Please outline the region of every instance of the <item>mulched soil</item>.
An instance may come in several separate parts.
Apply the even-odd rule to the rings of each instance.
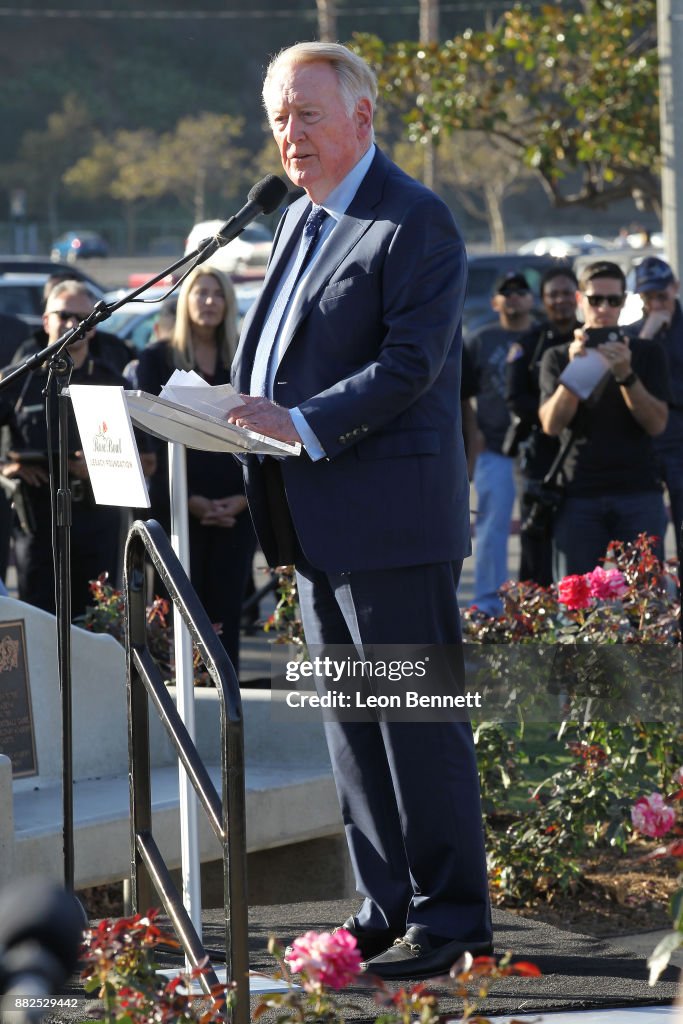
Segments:
[[[539,899],[529,906],[515,907],[503,902],[497,904],[504,909],[526,917],[543,921],[562,929],[600,937],[670,928],[669,899],[677,887],[675,865],[669,858],[642,863],[641,857],[657,845],[640,843],[629,847],[625,853],[612,849],[596,851],[583,858],[584,875],[575,890],[566,894],[554,892],[548,900]]]
[[[574,891],[566,894],[553,892],[550,899],[539,899],[529,906],[519,907],[494,899],[499,907],[525,917],[544,921],[562,929],[600,937],[670,928],[669,899],[677,887],[675,864],[666,859],[641,863],[640,858],[657,844],[638,844],[629,847],[625,853],[613,849],[599,850],[583,859],[584,876]],[[124,914],[122,883],[81,890],[78,894],[90,918],[119,917]]]

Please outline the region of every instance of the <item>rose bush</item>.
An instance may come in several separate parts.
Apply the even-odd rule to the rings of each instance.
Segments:
[[[168,982],[158,974],[153,951],[162,945],[177,947],[176,939],[161,932],[155,922],[157,911],[150,911],[144,916],[138,914],[115,922],[106,920],[87,933],[82,952],[84,987],[104,1000],[104,1024],[216,1024],[234,1007],[235,985],[219,986],[211,990],[211,998],[192,995],[191,984],[205,969],[201,967]],[[424,983],[395,989],[360,973],[361,958],[354,937],[343,928],[331,933],[308,932],[293,941],[286,955],[272,936],[267,947],[279,965],[274,977],[286,983],[283,990],[263,995],[251,1016],[255,1022],[268,1010],[275,1009],[280,1024],[344,1024],[345,1012],[351,1006],[335,995],[354,984],[371,989],[381,1012],[374,1024],[409,1024],[417,1018],[421,1024],[437,1024],[441,1020],[436,993]],[[460,1023],[493,1024],[489,1019],[476,1013],[494,981],[512,976],[537,977],[542,973],[535,964],[522,961],[513,962],[511,953],[497,961],[492,957],[473,958],[467,952],[452,968],[447,976],[432,981],[463,1001]]]
[[[673,930],[660,941],[647,961],[650,971],[649,983],[653,986],[668,964],[673,952],[683,945],[683,837],[683,820],[679,821],[680,812],[673,805],[680,807],[683,800],[683,791],[680,787],[683,780],[683,766],[674,773],[668,798],[658,792],[638,798],[630,811],[634,829],[650,838],[662,838],[670,833],[674,835],[670,842],[643,856],[644,861],[666,858],[676,863],[679,887],[672,897],[670,902]]]
[[[653,553],[653,539],[643,534],[634,543],[610,543],[604,565],[545,589],[531,582],[508,582],[502,587],[503,615],[490,619],[475,607],[462,610],[468,688],[482,691],[482,718],[473,723],[480,775],[492,890],[497,903],[524,906],[576,890],[582,883],[581,856],[604,846],[624,850],[634,841],[630,807],[642,793],[645,780],[653,790],[663,786],[683,757],[683,734],[677,700],[680,677],[680,636],[677,568],[674,564],[661,564]],[[267,627],[280,643],[304,644],[292,569],[280,570],[278,606]],[[498,718],[485,714],[493,705]]]

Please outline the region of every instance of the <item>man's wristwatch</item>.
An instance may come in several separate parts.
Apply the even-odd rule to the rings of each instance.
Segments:
[[[639,380],[638,376],[635,371],[631,371],[626,377],[620,380],[621,379],[614,378],[617,385],[621,387],[630,388]]]

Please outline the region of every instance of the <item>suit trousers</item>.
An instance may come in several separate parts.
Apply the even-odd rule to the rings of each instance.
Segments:
[[[366,928],[391,928],[400,935],[411,925],[424,925],[435,935],[471,941],[488,941],[492,937],[477,765],[470,722],[451,720],[446,714],[429,721],[395,721],[379,711],[362,721],[326,720],[325,730],[358,892],[365,898],[356,920]],[[307,644],[318,651],[328,645],[353,645],[356,649],[373,644],[449,645],[463,655],[456,591],[461,565],[449,563],[371,571],[329,574],[313,567],[301,556],[296,563],[300,605]],[[461,685],[454,675],[453,690]]]

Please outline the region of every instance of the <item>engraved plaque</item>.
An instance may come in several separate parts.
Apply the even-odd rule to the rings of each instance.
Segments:
[[[0,623],[0,753],[7,755],[12,760],[12,773],[15,778],[36,775],[38,770],[26,654],[24,625],[22,621]]]

